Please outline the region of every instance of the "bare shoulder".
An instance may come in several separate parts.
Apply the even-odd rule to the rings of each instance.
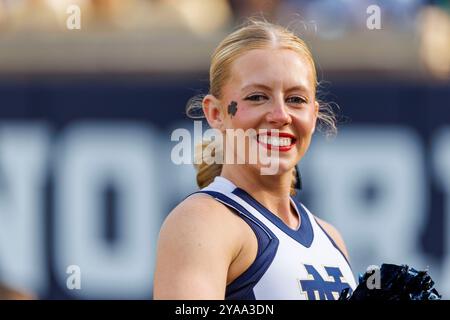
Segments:
[[[236,220],[235,214],[227,207],[206,194],[195,194],[184,200],[171,211],[165,220],[161,229],[161,232],[166,232],[175,231],[182,234],[180,236],[187,235],[193,231],[202,231],[202,233],[209,233],[213,232],[216,236],[220,235],[214,232],[222,230],[228,226],[231,227]]]
[[[231,263],[241,250],[236,219],[238,219],[232,211],[222,204],[207,195],[197,194],[186,199],[173,209],[164,222],[160,231],[158,242],[156,265],[154,276],[154,299],[224,299],[225,289],[228,270]]]
[[[333,240],[339,248],[344,254],[348,261],[349,259],[349,254],[342,236],[338,230],[331,224],[317,217],[315,217],[317,221],[320,225],[327,233]]]

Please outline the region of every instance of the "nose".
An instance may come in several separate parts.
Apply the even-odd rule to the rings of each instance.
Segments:
[[[272,106],[270,112],[267,113],[267,121],[270,123],[281,127],[290,124],[292,121],[291,115],[290,115],[284,102],[285,101],[276,101]]]

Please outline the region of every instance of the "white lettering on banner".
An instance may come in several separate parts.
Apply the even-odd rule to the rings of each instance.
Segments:
[[[0,123],[0,281],[9,280],[11,284],[41,292],[48,291],[49,267],[55,270],[59,287],[76,298],[149,298],[151,293],[156,243],[162,220],[175,204],[196,189],[193,165],[175,165],[170,159],[173,143],[164,135],[148,126],[123,122],[86,122],[67,127],[57,138],[55,152],[50,149],[50,132],[46,124],[20,123]],[[425,154],[421,141],[414,131],[398,126],[351,126],[341,130],[336,139],[327,144],[317,136],[300,167],[306,191],[312,193],[311,202],[306,204],[313,212],[335,224],[346,240],[355,273],[362,272],[368,265],[386,262],[411,264],[418,269],[430,265],[430,272],[440,293],[447,297],[450,293],[450,235],[450,128],[442,130],[432,137],[432,151]],[[445,193],[447,255],[442,274],[434,272],[439,265],[421,252],[420,241],[429,204],[428,194],[430,181],[437,181],[437,187]],[[106,222],[103,218],[103,193],[110,186],[117,193],[117,240],[112,244],[102,237]],[[78,265],[82,271],[82,290],[67,290],[67,265]],[[54,176],[54,203],[45,204],[45,183],[49,168]],[[45,239],[48,232],[53,232],[54,266],[46,265]],[[54,205],[54,229],[47,229],[44,208]],[[433,176],[426,177],[424,157],[431,153]]]
[[[57,275],[62,283],[66,282],[65,268],[68,264],[75,263],[83,270],[83,290],[72,292],[83,298],[137,298],[150,297],[157,237],[162,213],[160,209],[161,204],[156,191],[160,188],[155,176],[158,167],[156,155],[158,151],[152,141],[156,135],[135,124],[117,124],[85,123],[69,127],[61,139],[56,157],[56,188],[55,193],[56,207],[55,226]],[[105,221],[101,220],[102,204],[102,193],[108,185],[112,185],[118,192],[118,216],[119,240],[113,247],[100,237]]]
[[[442,290],[446,292],[448,296],[444,296],[445,299],[449,299],[450,291],[450,256],[449,252],[450,246],[450,127],[446,127],[437,132],[433,139],[433,143],[432,150],[433,158],[434,176],[438,184],[445,194],[444,205],[445,214],[444,215],[444,235],[445,233],[444,242],[444,248],[447,248],[447,253],[443,264],[442,285],[444,286]]]
[[[424,225],[425,212],[428,198],[427,189],[424,184],[425,178],[423,152],[420,141],[415,132],[401,127],[353,127],[341,129],[336,139],[332,143],[314,142],[306,164],[300,166],[301,173],[310,177],[304,180],[312,182],[307,189],[314,188],[312,207],[318,214],[333,223],[344,234],[355,270],[365,270],[367,264],[396,263],[407,263],[419,268],[425,267],[418,254],[419,235]],[[364,190],[372,190],[373,196],[372,201],[364,201]]]
[[[44,251],[44,203],[43,190],[45,185],[47,170],[47,158],[50,139],[47,125],[40,123],[9,123],[0,123],[0,264],[0,281],[6,281],[10,285],[28,289],[34,292],[41,292],[45,290],[48,282]]]

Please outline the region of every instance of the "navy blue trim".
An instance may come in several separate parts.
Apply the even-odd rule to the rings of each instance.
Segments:
[[[314,219],[315,220],[317,224],[321,229],[330,241],[334,247],[338,250],[345,260],[350,268],[353,274],[353,271],[351,265],[348,260],[346,256],[343,252],[335,242],[331,236],[328,233],[322,226],[319,222],[315,216]]]
[[[233,192],[233,193],[241,198],[252,206],[258,211],[262,214],[268,219],[282,231],[293,239],[300,243],[302,245],[308,248],[310,247],[312,243],[314,238],[314,234],[310,219],[309,219],[308,215],[303,207],[297,203],[295,199],[291,198],[298,211],[300,215],[300,226],[298,230],[294,230],[287,226],[279,217],[274,214],[260,203],[244,190],[237,187]]]
[[[268,228],[257,218],[241,205],[237,202],[224,194],[220,192],[207,190],[201,190],[191,194],[191,195],[201,193],[207,194],[211,196],[220,202],[229,206],[236,210],[239,213],[244,216],[246,216],[260,227],[269,235],[271,239],[273,238],[277,238],[273,232]]]
[[[226,287],[225,300],[250,300],[255,299],[253,288],[265,273],[273,261],[277,251],[279,243],[279,241],[275,234],[245,208],[237,202],[222,193],[214,191],[202,190],[195,193],[206,193],[213,197],[218,201],[230,207],[239,213],[239,216],[251,227],[254,232],[258,242],[258,248],[257,255],[254,261],[247,270],[246,270],[231,283]]]

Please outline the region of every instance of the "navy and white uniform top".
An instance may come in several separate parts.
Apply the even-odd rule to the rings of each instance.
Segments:
[[[245,191],[235,186],[231,181],[219,176],[208,186],[198,191],[209,195],[232,209],[251,227],[255,234],[258,242],[258,248],[256,258],[249,268],[226,287],[225,299],[261,299],[272,300],[283,299],[287,300],[306,299],[310,300],[325,299],[337,299],[344,288],[350,288],[350,292],[355,289],[356,285],[352,271],[347,259],[305,206],[291,197],[291,202],[299,216],[300,224],[299,228],[295,230],[287,226],[284,222]]]

